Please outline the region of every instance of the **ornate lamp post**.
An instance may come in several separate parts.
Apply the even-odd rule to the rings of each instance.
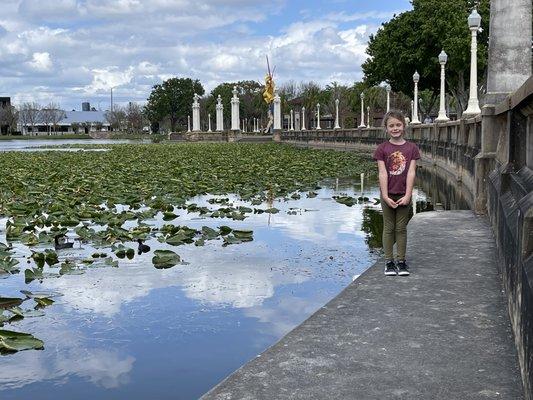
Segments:
[[[413,74],[414,90],[414,104],[412,118],[411,124],[419,124],[421,123],[418,116],[418,83],[420,79],[420,75],[417,71]]]
[[[192,107],[193,115],[193,119],[192,123],[193,125],[192,130],[193,132],[200,131],[200,105],[198,101],[199,97],[198,94],[194,93],[194,99]]]
[[[442,50],[438,57],[441,66],[440,97],[440,103],[439,112],[438,116],[435,121],[438,122],[445,122],[449,120],[446,114],[445,101],[445,66],[447,62],[448,57],[444,50]]]
[[[240,124],[239,107],[240,101],[237,95],[239,93],[235,85],[232,92],[233,96],[231,99],[231,130],[234,131],[240,131]]]
[[[475,9],[474,9],[468,18],[468,23],[471,33],[471,59],[470,82],[470,86],[468,106],[462,115],[469,116],[474,116],[481,113],[477,92],[477,33],[481,25],[481,17]]]
[[[385,87],[387,95],[386,111],[388,112],[390,109],[390,99],[391,85],[387,83],[386,82]]]
[[[364,112],[364,93],[362,92],[360,96],[361,100],[361,122],[359,126],[357,127],[361,128],[365,128],[366,126],[364,122],[365,121]]]
[[[336,99],[335,102],[336,109],[336,113],[335,124],[334,129],[339,129],[341,128],[339,124],[339,99]]]

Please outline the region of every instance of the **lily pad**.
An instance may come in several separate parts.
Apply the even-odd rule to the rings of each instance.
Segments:
[[[0,308],[9,308],[19,306],[24,300],[25,299],[17,298],[0,297]]]
[[[181,262],[180,256],[176,253],[170,250],[155,250],[153,259],[152,257],[152,262],[155,268],[164,269],[172,267]]]
[[[4,330],[0,330],[0,353],[7,353],[20,351],[33,349],[40,350],[44,349],[44,342],[41,340],[36,338],[32,335],[27,333]]]

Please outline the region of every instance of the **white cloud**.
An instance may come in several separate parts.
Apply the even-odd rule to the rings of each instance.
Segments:
[[[37,71],[43,72],[50,71],[52,67],[53,64],[49,53],[48,52],[44,52],[42,53],[33,53],[32,60],[28,62],[31,67],[32,68]]]

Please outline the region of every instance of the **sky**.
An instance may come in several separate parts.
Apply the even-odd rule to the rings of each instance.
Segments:
[[[274,0],[268,1],[242,0],[0,0],[0,96],[10,96],[14,105],[33,100],[43,105],[53,102],[68,110],[80,110],[82,102],[89,101],[93,107],[104,110],[109,109],[111,87],[116,103],[145,102],[153,86],[171,77],[188,77],[200,80],[207,93],[220,83],[242,80],[255,80],[263,82],[266,71],[266,55],[275,69],[274,77],[277,85],[290,81],[299,82],[315,81],[323,86],[333,81],[349,84],[362,79],[361,65],[366,58],[365,51],[369,36],[393,16],[412,8],[408,0]]]

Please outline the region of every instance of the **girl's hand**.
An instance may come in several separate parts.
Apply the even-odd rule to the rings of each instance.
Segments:
[[[398,204],[392,199],[388,197],[385,200],[385,201],[389,207],[394,209],[398,207]]]
[[[411,200],[411,196],[406,195],[397,200],[396,204],[399,206],[406,206],[410,204]]]

